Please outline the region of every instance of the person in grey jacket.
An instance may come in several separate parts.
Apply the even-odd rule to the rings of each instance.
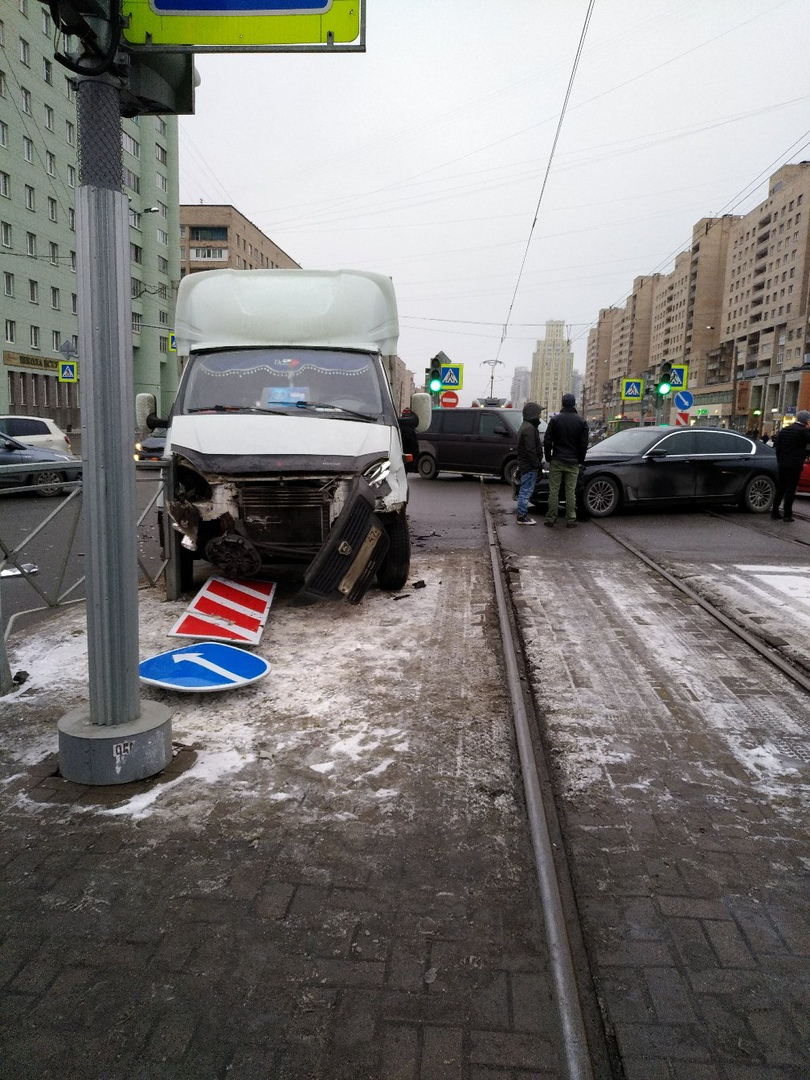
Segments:
[[[576,527],[576,488],[580,466],[584,463],[588,445],[589,430],[587,423],[576,411],[576,399],[572,393],[562,394],[562,410],[550,419],[544,437],[544,449],[546,458],[549,462],[549,489],[548,508],[544,523],[548,527],[553,527],[558,515],[560,486],[564,478],[565,488],[566,523],[569,528]]]
[[[522,409],[523,422],[518,430],[517,447],[517,462],[520,473],[520,486],[518,491],[517,514],[517,523],[523,525],[536,525],[535,520],[528,515],[528,500],[534,490],[543,457],[543,448],[539,433],[540,415],[540,406],[533,402],[527,402]]]
[[[793,503],[804,462],[810,450],[810,412],[803,410],[797,412],[793,423],[780,430],[776,437],[774,445],[776,453],[778,472],[776,491],[771,513],[773,519],[781,518],[788,523],[794,521],[792,510]],[[780,506],[783,502],[784,513],[780,513]]]

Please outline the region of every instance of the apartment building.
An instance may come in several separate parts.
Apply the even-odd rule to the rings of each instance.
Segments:
[[[592,426],[601,427],[609,417],[606,413],[606,403],[611,395],[611,386],[609,377],[611,346],[617,310],[613,308],[600,310],[596,325],[589,332],[587,345],[586,362],[583,390],[582,413]]]
[[[525,366],[517,366],[514,372],[510,389],[510,401],[515,409],[522,409],[523,405],[530,399],[531,377],[531,369]]]
[[[808,287],[810,283],[810,248],[808,226],[810,207],[810,161],[783,166],[770,178],[767,198],[748,214],[736,220],[731,229],[725,275],[721,341],[711,361],[718,366],[730,363],[736,425],[771,432],[789,422],[797,410],[810,408],[810,325],[808,321]]]
[[[645,377],[648,369],[652,326],[653,298],[661,275],[638,276],[634,281],[632,290],[623,308],[617,309],[613,320],[608,371],[609,388],[605,403],[607,417],[624,414],[636,418],[640,417],[639,407],[631,408],[621,399],[621,382],[624,377],[631,376]]]
[[[235,208],[231,205],[182,204],[179,209],[180,241],[179,251],[181,276],[210,269],[275,269],[300,268],[300,265]]]
[[[545,339],[538,340],[532,359],[530,398],[541,407],[542,413],[546,416],[559,411],[562,394],[572,390],[573,365],[574,358],[563,320],[547,320],[545,324]]]
[[[3,334],[3,367],[0,379],[0,411],[49,416],[65,429],[81,427],[78,384],[58,381],[60,359],[75,358],[82,378],[78,339],[75,210],[75,193],[78,182],[78,130],[74,76],[53,59],[53,24],[47,7],[32,0],[18,0],[3,6],[0,22],[0,257],[2,277],[0,328]],[[176,118],[147,116],[121,121],[125,193],[129,199],[134,390],[154,393],[164,409],[172,403],[178,376],[176,357],[170,350],[174,291],[179,275],[177,247],[178,165]]]

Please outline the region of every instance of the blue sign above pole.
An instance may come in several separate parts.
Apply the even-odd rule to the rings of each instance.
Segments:
[[[202,642],[155,656],[142,661],[139,666],[140,681],[156,686],[181,692],[209,692],[236,688],[250,684],[265,676],[269,670],[269,663],[261,657],[234,646],[213,642]]]
[[[681,411],[686,411],[690,409],[694,402],[693,394],[687,390],[682,390],[677,393],[674,398],[674,403],[677,409]]]

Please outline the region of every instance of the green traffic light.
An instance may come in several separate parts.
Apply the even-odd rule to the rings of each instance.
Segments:
[[[659,395],[664,396],[668,395],[671,391],[672,387],[669,382],[662,382],[657,385],[657,391]]]
[[[441,391],[442,387],[441,378],[432,378],[429,383],[429,389],[431,393],[437,393]]]

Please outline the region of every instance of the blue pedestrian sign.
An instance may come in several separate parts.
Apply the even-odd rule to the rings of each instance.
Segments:
[[[692,393],[686,390],[682,390],[677,393],[674,398],[674,404],[679,411],[686,411],[690,409],[695,401]]]
[[[644,380],[640,378],[623,378],[621,388],[621,397],[623,401],[631,401],[640,402],[643,396]]]
[[[78,382],[78,365],[76,361],[72,360],[58,361],[58,382],[69,383],[67,382]]]
[[[266,675],[270,665],[266,660],[252,653],[230,645],[213,642],[202,642],[160,654],[142,661],[139,665],[140,680],[147,684],[182,692],[209,692],[237,688],[254,682]]]
[[[684,364],[678,365],[672,364],[671,369],[670,384],[673,390],[684,389],[688,386],[688,365]]]
[[[441,381],[443,390],[460,390],[463,385],[463,364],[441,364]]]

